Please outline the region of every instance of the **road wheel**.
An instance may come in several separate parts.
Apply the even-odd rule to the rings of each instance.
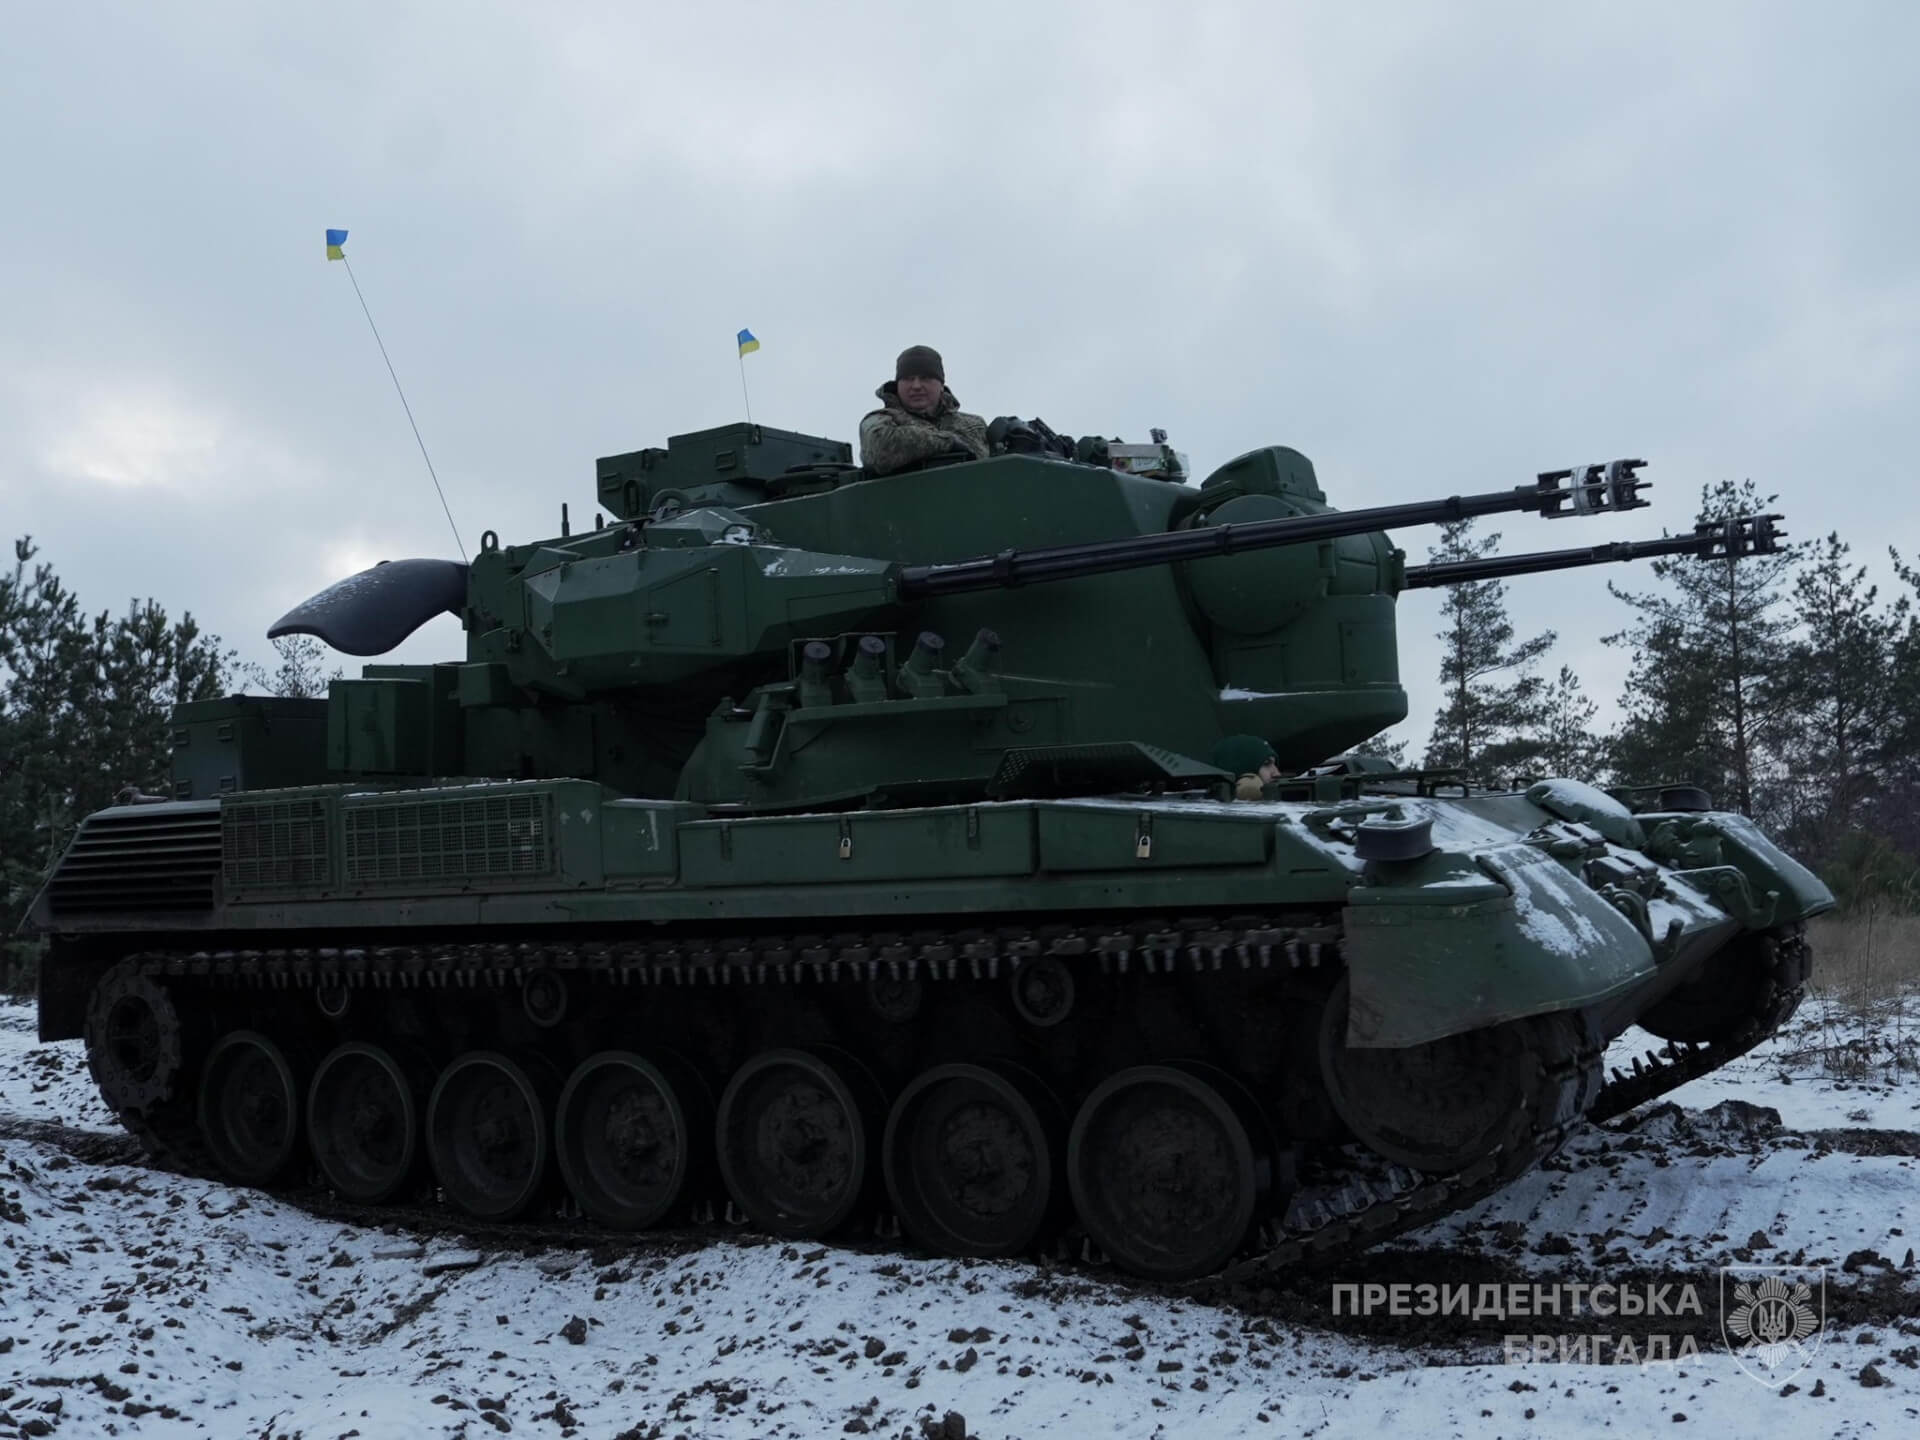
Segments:
[[[246,1185],[265,1186],[287,1177],[298,1150],[301,1088],[289,1059],[275,1042],[257,1031],[235,1030],[216,1041],[202,1070],[198,1117],[202,1137],[215,1164],[225,1177]]]
[[[979,1257],[1013,1256],[1029,1249],[1041,1235],[1063,1190],[1059,1182],[1063,1124],[1058,1102],[1036,1077],[1014,1065],[949,1064],[924,1072],[909,1084],[891,1109],[882,1148],[887,1189],[906,1231],[924,1246],[942,1254]]]
[[[737,1070],[719,1103],[716,1125],[718,1159],[730,1195],[754,1224],[774,1234],[814,1239],[835,1232],[860,1215],[872,1189],[871,1151],[885,1110],[878,1088],[857,1061],[839,1051],[782,1049],[763,1052]]]
[[[705,1174],[713,1132],[713,1111],[710,1094],[690,1067],[666,1054],[650,1060],[626,1051],[606,1051],[583,1060],[566,1083],[557,1107],[556,1148],[561,1172],[572,1195],[588,1215],[614,1228],[643,1230],[685,1210]]]
[[[1226,1075],[1207,1066],[1181,1063],[1138,1066],[1113,1075],[1090,1094],[1076,1116],[1068,1142],[1067,1171],[1074,1204],[1090,1237],[1122,1268],[1148,1279],[1181,1280],[1218,1270],[1245,1242],[1272,1188],[1274,1152],[1266,1124],[1247,1094]]]
[[[544,1066],[519,1062],[496,1051],[471,1051],[458,1057],[440,1074],[429,1101],[426,1120],[427,1152],[436,1176],[449,1201],[469,1215],[495,1221],[515,1218],[531,1207],[545,1188],[552,1151],[550,1122],[552,1085]]]
[[[308,1090],[307,1125],[310,1148],[328,1184],[345,1198],[361,1203],[380,1203],[398,1194],[415,1171],[419,1156],[420,1115],[415,1085],[406,1070],[384,1048],[356,1040],[339,1045],[321,1061]]]

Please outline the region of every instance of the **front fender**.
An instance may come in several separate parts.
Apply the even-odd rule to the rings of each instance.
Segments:
[[[1772,892],[1779,897],[1773,913],[1766,925],[1752,928],[1768,928],[1794,924],[1836,908],[1837,902],[1830,890],[1809,870],[1784,852],[1747,817],[1736,813],[1714,813],[1707,816],[1720,831],[1722,849],[1727,861],[1740,871],[1758,897]]]
[[[1480,851],[1472,858],[1478,875],[1458,872],[1459,857],[1430,857],[1451,862],[1452,874],[1436,869],[1352,888],[1344,915],[1350,990],[1348,1044],[1363,1047],[1405,1047],[1528,1016],[1585,1007],[1620,996],[1646,980],[1657,968],[1652,948],[1633,922],[1542,850],[1522,843]]]

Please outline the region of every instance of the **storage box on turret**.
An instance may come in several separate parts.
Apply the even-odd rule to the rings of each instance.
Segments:
[[[175,708],[170,732],[172,799],[181,800],[214,798],[240,790],[302,786],[326,781],[327,700],[232,696],[183,704]]]

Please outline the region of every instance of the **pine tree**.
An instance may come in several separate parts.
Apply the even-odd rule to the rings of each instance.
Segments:
[[[341,678],[343,671],[336,665],[329,676],[323,669],[324,647],[317,639],[303,634],[277,637],[272,643],[281,661],[271,688],[274,695],[295,698],[314,698],[327,696],[330,679]]]
[[[270,641],[281,662],[272,676],[256,662],[244,662],[235,668],[234,675],[250,692],[259,691],[275,696],[293,698],[321,698],[327,696],[330,680],[342,678],[343,671],[336,665],[330,673],[323,671],[325,647],[311,636],[297,634],[278,637]]]
[[[61,584],[50,564],[34,562],[38,553],[30,536],[17,540],[12,575],[0,574],[0,925],[9,935],[47,868],[70,836],[71,816],[67,794],[77,758],[87,753],[86,730],[93,703],[87,629],[76,597]]]
[[[170,771],[169,718],[174,705],[218,695],[234,657],[221,651],[217,637],[203,636],[190,613],[173,622],[155,600],[132,601],[119,618],[102,611],[93,620],[89,637],[93,712],[90,717],[87,764],[77,772],[74,802],[78,815],[114,802],[123,792],[165,793]]]
[[[1747,815],[1754,814],[1778,747],[1783,701],[1779,688],[1792,618],[1781,610],[1782,585],[1798,561],[1798,551],[1790,547],[1775,555],[1708,561],[1676,556],[1652,562],[1651,571],[1665,590],[1634,593],[1611,583],[1608,590],[1635,610],[1628,629],[1606,637],[1605,643],[1632,647],[1633,660],[1622,708],[1626,716],[1609,742],[1611,772],[1625,784],[1675,780],[1699,785]],[[1699,520],[1707,523],[1765,511],[1777,497],[1761,497],[1750,481],[1722,481],[1703,489]]]
[[[1794,792],[1792,838],[1814,857],[1825,858],[1859,819],[1868,800],[1878,793],[1886,742],[1895,719],[1888,667],[1909,614],[1904,596],[1890,608],[1880,607],[1877,588],[1866,583],[1866,567],[1849,564],[1850,547],[1831,532],[1814,550],[1793,584],[1794,615],[1799,627],[1777,687],[1783,706],[1782,735]]]
[[[1534,752],[1528,736],[1540,727],[1547,688],[1534,667],[1556,638],[1551,631],[1517,643],[1505,606],[1505,585],[1499,581],[1480,581],[1447,586],[1442,606],[1440,679],[1445,702],[1436,715],[1426,759],[1428,767],[1460,770],[1471,782],[1490,783],[1502,767],[1526,761]],[[1474,538],[1472,519],[1443,526],[1439,542],[1428,551],[1432,562],[1447,563],[1480,558],[1496,549],[1500,535]]]
[[[1540,767],[1549,776],[1595,781],[1601,768],[1600,741],[1591,727],[1598,708],[1585,694],[1572,668],[1563,665],[1545,691],[1539,728],[1531,738]]]
[[[87,616],[26,536],[16,543],[13,572],[0,575],[0,931],[9,935],[82,816],[113,803],[125,789],[163,793],[169,778],[168,720],[173,704],[219,694],[233,658],[188,615],[174,622],[154,600],[132,603],[124,614]]]
[[[1907,563],[1897,550],[1889,549],[1894,568],[1909,591],[1896,601],[1893,633],[1888,646],[1885,697],[1887,716],[1880,751],[1880,793],[1869,802],[1867,822],[1890,842],[1911,855],[1920,856],[1920,568]]]

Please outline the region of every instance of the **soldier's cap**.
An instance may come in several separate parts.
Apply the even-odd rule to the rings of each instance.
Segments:
[[[1256,736],[1245,734],[1224,736],[1214,747],[1210,758],[1214,767],[1236,777],[1247,774],[1257,774],[1263,764],[1277,761],[1276,753],[1270,743]]]
[[[933,378],[944,382],[945,378],[942,358],[938,351],[929,346],[914,345],[901,352],[896,361],[896,382],[909,378]]]

